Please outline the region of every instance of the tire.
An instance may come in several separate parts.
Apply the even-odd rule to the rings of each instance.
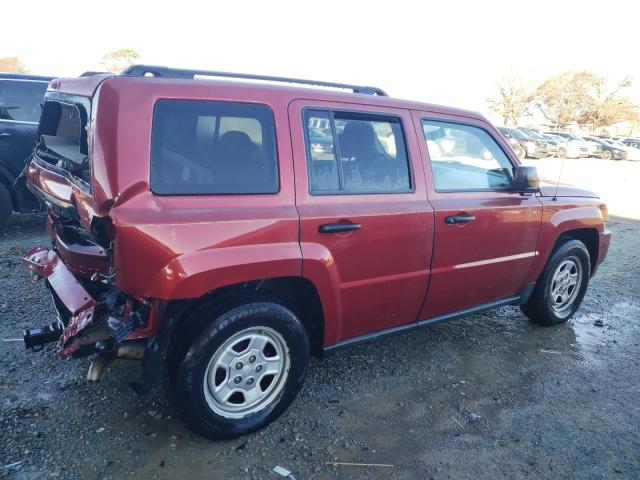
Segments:
[[[566,239],[553,252],[538,281],[530,298],[521,308],[524,314],[535,323],[546,326],[559,324],[567,321],[576,311],[580,305],[588,287],[591,263],[588,251],[584,244],[578,240]],[[573,288],[569,285],[573,280],[572,275],[575,270],[577,277],[576,282]]]
[[[292,311],[279,304],[268,301],[256,301],[227,309],[222,313],[204,305],[195,310],[185,321],[194,322],[211,317],[175,359],[180,364],[170,385],[171,396],[179,416],[191,430],[209,439],[230,439],[259,430],[278,418],[295,399],[303,383],[310,357],[310,344],[304,328]]]
[[[11,195],[9,191],[4,184],[0,183],[0,232],[3,232],[12,213],[13,209],[13,204]]]
[[[519,159],[522,160],[526,158],[526,151],[524,147],[520,146],[519,146],[516,151],[516,154]]]
[[[612,156],[611,152],[606,150],[604,150],[602,154],[602,158],[606,160],[610,160]]]
[[[558,158],[565,159],[563,158],[567,158],[567,154],[566,149],[562,148],[561,147],[558,151]]]

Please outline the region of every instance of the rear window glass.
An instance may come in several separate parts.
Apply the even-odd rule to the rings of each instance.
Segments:
[[[278,189],[278,177],[274,123],[272,111],[266,105],[196,100],[161,100],[156,103],[154,111],[151,153],[151,187],[153,192],[159,194],[257,194],[276,193]]]
[[[7,80],[0,80],[0,120],[8,120],[37,123],[40,117],[43,98],[47,88],[47,82],[35,81]]]

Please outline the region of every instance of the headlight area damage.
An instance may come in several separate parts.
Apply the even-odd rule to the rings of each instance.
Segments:
[[[58,318],[54,323],[45,327],[24,330],[24,341],[27,348],[40,348],[46,343],[58,341],[58,354],[62,357],[80,357],[98,353],[89,370],[87,378],[94,381],[99,380],[105,367],[115,358],[124,358],[143,360],[152,341],[153,325],[152,319],[159,306],[143,299],[133,298],[117,290],[108,280],[108,257],[100,252],[82,252],[83,256],[93,256],[94,262],[89,272],[85,266],[81,272],[76,271],[73,262],[64,263],[56,250],[38,246],[23,257],[23,262],[31,272],[33,283],[44,278],[51,293]],[[132,386],[141,393],[146,391],[146,380]]]

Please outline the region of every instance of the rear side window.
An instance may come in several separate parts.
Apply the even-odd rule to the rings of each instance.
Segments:
[[[339,112],[310,110],[305,112],[305,126],[306,130],[309,179],[309,188],[312,193],[395,193],[411,191],[412,186],[407,152],[400,119],[395,117],[347,112]]]
[[[469,125],[429,120],[422,120],[422,126],[428,149],[435,187],[436,191],[464,191],[506,189],[511,188],[513,181],[513,166],[508,158],[493,138],[481,128]]]
[[[47,88],[47,82],[35,81],[5,80],[0,80],[0,120],[11,120],[15,121],[36,123],[40,120],[41,108],[43,98]]]
[[[259,194],[276,193],[278,189],[278,175],[274,121],[272,111],[265,105],[242,103],[190,100],[159,100],[154,108],[151,153],[151,188],[154,193],[170,195],[193,194]]]

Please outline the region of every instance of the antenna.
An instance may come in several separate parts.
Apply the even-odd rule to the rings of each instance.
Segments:
[[[559,187],[560,179],[563,172],[564,165],[566,158],[566,153],[565,156],[562,160],[561,166],[556,185],[554,196],[552,199],[553,201],[557,201],[557,195]]]

